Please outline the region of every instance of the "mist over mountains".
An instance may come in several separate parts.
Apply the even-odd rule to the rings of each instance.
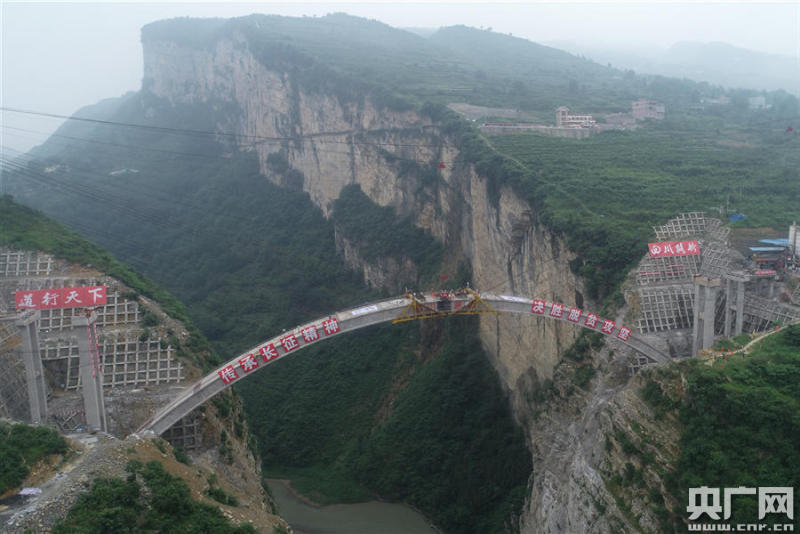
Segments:
[[[616,68],[631,69],[640,73],[661,75],[703,81],[728,87],[761,90],[783,90],[795,94],[800,94],[800,58],[760,52],[734,46],[721,42],[679,42],[666,49],[646,45],[633,47],[629,46],[578,43],[574,41],[548,42],[551,46],[583,56],[603,64],[610,64]]]
[[[226,359],[320,316],[417,290],[440,293],[473,287],[517,302],[530,296],[631,324],[641,311],[641,293],[628,289],[655,228],[679,213],[723,212],[721,206],[747,215],[743,226],[784,228],[795,219],[800,201],[800,137],[790,125],[800,125],[798,100],[782,90],[763,95],[761,108],[748,105],[757,92],[634,71],[503,33],[461,25],[409,32],[370,19],[335,14],[319,18],[254,15],[231,19],[169,19],[142,28],[144,67],[141,90],[84,107],[46,142],[8,166],[7,188],[18,200],[70,225],[179,297],[214,350]],[[759,485],[796,486],[798,421],[785,422],[785,397],[797,398],[797,364],[757,365],[787,392],[768,392],[759,376],[753,394],[705,365],[686,364],[632,376],[628,349],[605,345],[601,333],[530,315],[508,317],[485,310],[469,316],[375,328],[320,344],[236,385],[245,414],[222,434],[249,435],[265,475],[291,479],[295,489],[319,502],[352,502],[376,498],[412,504],[446,533],[683,532],[688,488],[751,480],[753,455],[764,459]],[[509,130],[489,137],[481,125],[514,114],[550,125],[559,106],[595,116],[601,126],[631,112],[642,99],[664,107],[667,114],[579,138]],[[689,330],[657,341],[671,356],[689,354]],[[715,61],[722,66],[735,64],[724,45]],[[456,114],[454,103],[480,110],[471,117]],[[743,65],[758,61],[744,53]]]

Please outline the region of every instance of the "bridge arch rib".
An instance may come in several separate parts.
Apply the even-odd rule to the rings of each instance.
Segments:
[[[185,389],[172,401],[141,426],[137,432],[151,431],[160,435],[197,407],[234,383],[291,353],[332,337],[383,322],[399,322],[445,316],[497,313],[512,313],[539,316],[565,321],[577,326],[599,332],[660,363],[670,361],[669,357],[646,343],[627,327],[586,311],[542,299],[531,299],[510,295],[498,295],[467,290],[454,292],[412,294],[370,303],[316,319],[268,340],[239,355]]]

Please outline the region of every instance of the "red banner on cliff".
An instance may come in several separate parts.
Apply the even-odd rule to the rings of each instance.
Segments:
[[[31,309],[46,309],[101,306],[106,304],[106,286],[82,286],[80,287],[73,287],[20,291],[15,292],[16,310]]]
[[[665,257],[691,255],[700,254],[699,243],[696,241],[674,241],[672,242],[662,242],[650,243],[648,244],[650,256],[653,257]]]

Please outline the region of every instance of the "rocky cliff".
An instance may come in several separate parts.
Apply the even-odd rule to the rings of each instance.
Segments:
[[[356,183],[375,204],[391,207],[399,217],[408,217],[445,245],[443,272],[453,272],[459,260],[469,262],[475,287],[483,290],[544,298],[591,310],[597,304],[584,298],[584,283],[570,271],[569,262],[576,257],[561,239],[542,224],[533,208],[507,187],[497,188],[460,154],[454,140],[441,133],[438,125],[415,111],[393,111],[380,106],[367,94],[353,100],[306,87],[290,72],[268,67],[249,47],[246,37],[235,34],[198,49],[162,39],[144,39],[145,91],[176,104],[214,103],[237,110],[220,121],[220,129],[237,132],[238,149],[257,152],[262,174],[280,185],[302,188],[328,217],[343,187]],[[627,371],[620,366],[620,355],[607,351],[593,351],[582,363],[562,365],[563,352],[573,344],[579,332],[565,323],[525,317],[485,316],[480,323],[481,340],[510,395],[516,419],[525,427],[534,459],[534,476],[531,493],[520,524],[523,532],[615,532],[639,528],[605,480],[623,462],[626,452],[604,438],[615,430],[615,419],[628,411],[635,412],[637,386],[628,384]],[[418,272],[408,258],[367,261],[348,237],[337,233],[337,244],[347,263],[362,272],[367,283],[395,292],[401,289],[395,283]],[[572,385],[579,367],[593,375],[597,367],[601,376],[575,390]],[[642,523],[651,528],[654,522],[645,518]],[[424,169],[436,169],[435,177]]]
[[[234,105],[241,112],[230,116],[226,125],[240,135],[238,148],[257,152],[263,174],[280,185],[287,185],[285,165],[277,172],[274,161],[287,161],[290,169],[300,173],[301,186],[327,216],[344,185],[356,183],[377,205],[393,207],[398,216],[412,216],[417,226],[428,231],[447,247],[447,257],[467,259],[472,267],[474,284],[481,289],[542,297],[584,307],[582,282],[570,272],[568,262],[575,256],[540,223],[531,208],[508,188],[501,189],[497,202],[490,198],[487,179],[476,172],[473,166],[462,163],[452,140],[440,134],[437,126],[414,111],[393,111],[378,107],[368,95],[353,102],[302,87],[289,73],[270,70],[247,48],[244,36],[234,36],[202,49],[181,46],[173,42],[144,40],[145,91],[176,104],[223,102]],[[509,390],[514,392],[534,375],[542,380],[551,376],[560,350],[570,345],[576,334],[573,329],[528,318],[483,320],[483,340]],[[376,266],[365,265],[343,238],[338,242],[350,265],[360,266],[374,285],[388,285],[393,276],[376,276]],[[416,168],[444,162],[436,180],[425,179]],[[407,262],[377,269],[414,270]]]

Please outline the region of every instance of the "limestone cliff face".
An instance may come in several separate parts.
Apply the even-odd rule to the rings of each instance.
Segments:
[[[592,363],[598,367],[597,377],[583,388],[574,387],[574,363],[559,366],[554,377],[552,388],[529,414],[528,427],[537,430],[531,442],[534,459],[534,474],[531,494],[520,521],[521,532],[556,534],[567,532],[578,534],[609,534],[643,532],[669,532],[673,529],[663,522],[667,511],[680,513],[683,503],[676,502],[665,488],[664,473],[674,472],[677,461],[680,431],[677,408],[658,414],[642,398],[643,387],[649,382],[656,382],[670,398],[680,398],[684,384],[680,369],[675,367],[648,369],[630,380],[624,358],[605,348],[592,356]]]
[[[285,184],[285,177],[276,172],[269,156],[276,154],[302,175],[302,187],[327,216],[343,186],[356,182],[370,199],[381,206],[391,206],[399,216],[411,215],[417,226],[424,228],[446,246],[444,271],[453,273],[459,259],[470,262],[475,286],[481,290],[543,298],[590,309],[594,306],[583,298],[583,283],[568,267],[573,256],[561,239],[546,230],[528,204],[505,187],[492,200],[486,178],[478,174],[473,166],[462,163],[455,145],[428,120],[411,111],[394,112],[378,108],[369,97],[352,102],[306,90],[285,73],[269,70],[249,51],[244,40],[233,37],[205,50],[184,49],[173,43],[154,41],[144,43],[145,90],[176,103],[227,102],[241,112],[220,127],[251,137],[243,137],[239,148],[257,152],[263,174],[278,184]],[[481,339],[511,397],[517,419],[524,424],[531,423],[529,394],[552,376],[563,350],[570,346],[579,332],[563,322],[524,316],[484,316],[480,325]],[[369,283],[395,292],[396,274],[414,272],[415,265],[389,259],[369,264],[360,257],[357,245],[337,234],[337,243],[347,263],[362,272]],[[436,165],[440,160],[446,164],[435,179],[419,171],[419,166]],[[527,428],[533,451],[539,438],[534,427]],[[534,493],[531,508],[541,508],[541,495]],[[534,522],[525,525],[525,531],[538,532]],[[566,501],[566,496],[550,494],[546,498]]]
[[[270,154],[280,154],[292,168],[302,173],[302,187],[327,216],[343,186],[357,182],[374,203],[393,207],[399,216],[412,215],[417,225],[425,229],[447,246],[449,258],[467,258],[472,265],[474,282],[479,289],[540,297],[583,306],[583,283],[570,272],[568,263],[574,256],[537,221],[536,214],[508,188],[501,189],[499,201],[491,202],[486,180],[469,165],[458,164],[458,152],[446,137],[439,135],[436,127],[413,111],[397,112],[378,108],[368,96],[351,102],[330,95],[306,90],[285,73],[269,70],[249,51],[244,38],[235,36],[207,49],[189,49],[167,41],[144,41],[145,91],[175,103],[227,102],[241,111],[225,125],[243,135],[240,148],[257,152],[263,174],[278,184],[285,183],[268,162]],[[482,339],[509,390],[515,393],[533,374],[540,379],[550,377],[560,349],[569,346],[577,333],[567,325],[524,317],[492,319],[482,321]],[[379,274],[382,270],[414,270],[409,264],[368,265],[358,257],[357,247],[340,237],[336,239],[349,264],[362,270],[370,283],[393,290],[391,273]],[[440,161],[447,163],[438,180],[425,180],[402,163],[424,165]]]

